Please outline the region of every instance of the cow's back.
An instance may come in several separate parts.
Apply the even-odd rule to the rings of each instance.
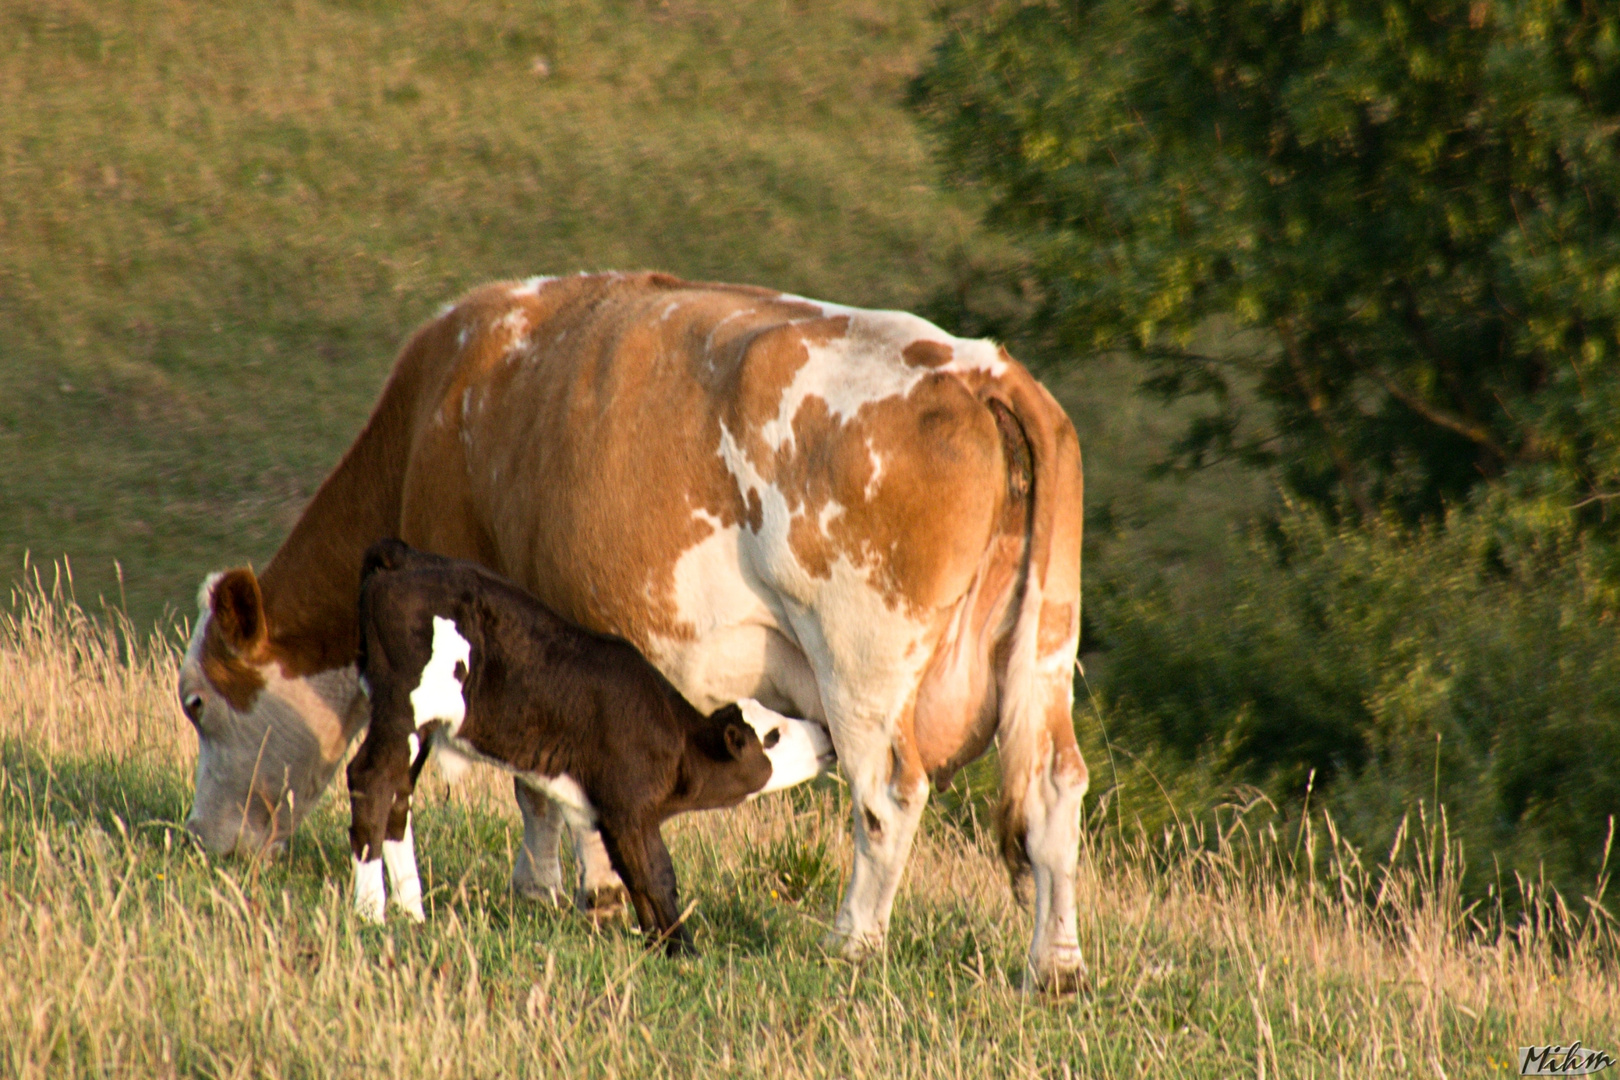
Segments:
[[[892,713],[915,691],[941,638],[961,631],[960,603],[996,558],[1005,593],[1023,549],[1018,535],[998,549],[993,537],[1009,531],[1006,438],[981,396],[1010,361],[988,343],[959,341],[914,316],[833,307],[748,287],[689,284],[661,275],[598,275],[482,287],[420,332],[440,366],[422,379],[401,513],[401,535],[418,546],[477,560],[521,583],[565,619],[626,637],[644,651],[700,710],[752,695],[800,715],[825,716],[827,695],[846,695]],[[951,756],[984,712],[988,681],[981,676],[928,698],[949,722],[929,768]],[[998,609],[978,619],[980,637],[1000,630]],[[967,650],[984,660],[988,645]]]

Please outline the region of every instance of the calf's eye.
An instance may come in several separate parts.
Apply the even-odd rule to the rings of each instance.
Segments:
[[[182,704],[184,712],[194,724],[199,720],[204,702],[201,695],[194,692],[184,698]]]
[[[768,750],[773,748],[780,742],[781,736],[781,727],[768,732],[762,742],[764,748]]]

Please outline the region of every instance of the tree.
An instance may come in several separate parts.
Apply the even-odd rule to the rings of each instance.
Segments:
[[[1192,468],[1223,455],[1276,465],[1291,489],[1322,504],[1366,515],[1388,506],[1411,518],[1430,514],[1489,479],[1578,510],[1588,524],[1620,523],[1620,6],[1587,0],[1079,0],[993,8],[957,19],[912,87],[911,104],[936,137],[948,176],[986,189],[991,224],[1018,237],[1030,253],[1040,299],[1031,317],[1037,329],[1069,351],[1133,350],[1151,363],[1147,389],[1170,398],[1200,394],[1209,404],[1176,444],[1171,465]],[[1253,385],[1270,414],[1258,434],[1235,405],[1234,379]],[[1212,324],[1236,331],[1224,352],[1195,347]]]

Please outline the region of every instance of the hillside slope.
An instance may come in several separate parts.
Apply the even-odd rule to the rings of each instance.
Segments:
[[[410,328],[464,288],[495,276],[653,266],[691,277],[751,281],[861,305],[915,306],[942,283],[946,256],[984,246],[969,210],[933,188],[926,152],[898,100],[935,30],[922,3],[889,0],[818,4],[666,5],[579,1],[535,7],[478,2],[0,5],[0,98],[20,105],[0,110],[0,492],[0,573],[14,579],[28,550],[37,563],[68,553],[81,600],[118,599],[117,559],[137,625],[148,626],[167,604],[186,610],[205,570],[239,560],[263,563],[363,418],[395,351]]]

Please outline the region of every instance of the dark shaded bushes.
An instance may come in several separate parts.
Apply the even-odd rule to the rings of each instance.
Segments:
[[[1108,644],[1094,681],[1109,729],[1087,732],[1100,791],[1110,750],[1118,767],[1120,810],[1152,826],[1171,811],[1205,809],[1234,783],[1253,783],[1294,814],[1313,787],[1312,804],[1329,810],[1348,839],[1375,855],[1387,849],[1404,815],[1438,798],[1471,863],[1466,886],[1477,895],[1513,871],[1546,878],[1571,896],[1591,891],[1603,860],[1611,817],[1620,811],[1620,626],[1614,592],[1599,571],[1597,552],[1570,532],[1495,503],[1452,515],[1443,526],[1409,533],[1383,523],[1356,530],[1328,526],[1312,513],[1289,511],[1270,535],[1249,537],[1238,546],[1228,574],[1197,577],[1168,570],[1133,576],[1118,571],[1089,594],[1094,616]]]

